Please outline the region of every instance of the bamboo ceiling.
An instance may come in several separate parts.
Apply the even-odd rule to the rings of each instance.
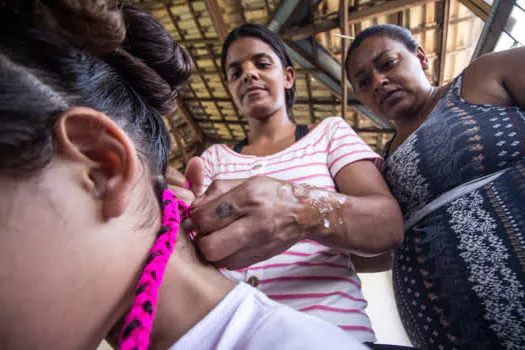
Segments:
[[[297,101],[292,113],[293,119],[300,124],[316,123],[329,116],[342,115],[371,147],[379,151],[391,135],[391,127],[386,123],[379,121],[353,99],[351,88],[346,92],[342,90],[340,66],[342,46],[342,40],[332,34],[343,33],[353,36],[369,26],[384,23],[398,24],[410,29],[420,44],[425,48],[430,60],[429,79],[435,84],[445,84],[461,72],[469,62],[485,21],[489,16],[490,6],[481,0],[234,0],[134,0],[140,5],[156,16],[168,29],[176,40],[185,47],[192,57],[195,67],[190,81],[183,89],[177,114],[164,118],[172,134],[173,148],[170,164],[182,170],[188,159],[199,154],[210,144],[220,142],[233,144],[245,138],[248,128],[245,118],[240,115],[233,104],[220,71],[220,53],[223,40],[229,31],[245,21],[269,26],[280,35],[294,53],[292,57],[296,64]]]

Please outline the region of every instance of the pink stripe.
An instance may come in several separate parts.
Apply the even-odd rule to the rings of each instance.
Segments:
[[[323,262],[315,263],[299,261],[298,262],[288,263],[278,263],[258,266],[250,267],[242,269],[235,271],[242,272],[267,269],[274,268],[278,268],[297,265],[302,266],[324,266],[338,268],[343,268],[348,269],[348,266],[344,264],[339,264],[328,262]]]
[[[315,151],[311,153],[307,153],[297,156],[288,159],[277,161],[272,163],[268,163],[268,166],[272,166],[280,164],[289,162],[293,160],[300,159],[322,153],[327,153],[328,147],[327,149]]]
[[[322,305],[314,305],[310,306],[299,309],[299,311],[306,312],[312,310],[317,310],[330,311],[346,313],[357,313],[369,317],[362,310],[356,309],[349,309],[339,308]]]
[[[314,255],[317,253],[308,253],[298,252],[290,251],[286,251],[280,254],[285,255],[300,256],[304,257]]]
[[[323,255],[332,257],[337,256],[343,256],[346,254],[342,253],[337,253],[325,250],[321,250],[316,252],[310,253],[299,252],[293,251],[286,251],[280,254],[284,255],[301,256],[305,257],[308,256],[319,255]]]
[[[290,294],[276,294],[268,295],[269,298],[276,300],[284,300],[301,299],[324,298],[337,295],[350,300],[367,303],[365,299],[355,297],[343,292],[337,291],[336,292],[326,293],[312,293]]]
[[[330,164],[328,168],[331,170],[334,164],[336,163],[343,158],[354,154],[365,153],[370,153],[370,158],[378,158],[378,156],[369,149],[366,149],[362,150],[358,150],[349,152],[342,155],[337,158]],[[364,158],[360,160],[364,160],[366,158]]]
[[[301,281],[340,281],[347,282],[354,285],[359,288],[361,288],[360,284],[350,278],[339,276],[284,276],[280,277],[259,280],[259,284],[263,284],[275,282]]]
[[[208,165],[212,170],[213,168],[213,166],[212,162],[203,156],[200,158],[203,158],[207,166]]]
[[[277,173],[291,170],[301,168],[313,166],[326,166],[326,163],[322,163],[318,162],[319,163],[312,163],[302,164],[290,167],[284,168],[277,170],[269,172],[263,174],[261,175],[266,175],[266,176],[275,174]]]
[[[247,172],[251,170],[252,169],[251,165],[245,164],[242,165],[248,165],[249,167],[245,169],[243,169],[233,170],[220,172],[216,174],[216,177],[220,176],[218,175],[232,174],[244,172]],[[227,165],[232,165],[230,164],[229,164]]]
[[[246,172],[252,169],[252,164],[250,163],[228,163],[224,165],[233,166],[245,166],[248,168],[244,169],[232,170],[219,172],[215,175],[217,176],[221,175],[237,173],[242,172]],[[326,153],[325,149],[320,151],[318,151],[307,154],[302,155],[288,159],[272,163],[268,163],[266,166],[268,167],[283,163],[288,163],[293,160],[307,157],[320,153]],[[324,163],[312,163],[310,164],[319,165],[327,165]],[[217,166],[220,166],[225,164],[217,164]],[[291,168],[284,168],[289,170]],[[269,174],[265,174],[263,175],[267,175]],[[277,170],[280,171],[282,170]]]
[[[220,163],[220,160],[218,148],[216,146],[215,150],[216,156],[216,162],[219,163]]]
[[[327,177],[331,179],[331,175],[329,174],[311,174],[313,175],[303,176],[305,177],[292,178],[285,181],[294,182],[302,181],[318,177],[322,178],[326,178]]]
[[[318,242],[311,240],[308,239],[300,241],[301,242],[307,243],[319,246],[321,246],[325,247],[324,245]]]
[[[207,149],[201,154],[201,157],[205,157],[209,154],[211,157],[212,153],[210,150],[211,147]]]
[[[373,330],[370,328],[364,326],[346,325],[338,325],[338,327],[344,330],[353,331],[365,331],[370,333],[375,334]]]
[[[308,144],[302,148],[293,149],[293,147],[299,143],[296,143],[284,150],[282,154],[279,152],[275,155],[264,157],[257,157],[259,158],[263,158],[267,160],[272,160],[276,158],[282,157],[290,153],[305,149],[311,146],[314,146],[320,143],[324,138],[328,130],[328,124],[324,130],[321,136],[312,144]],[[245,155],[239,154],[231,150],[230,148],[223,144],[220,145],[229,153],[238,157],[248,159],[252,159],[256,158],[255,156]],[[304,138],[301,140],[305,140]]]
[[[326,166],[326,163],[316,162],[318,163],[312,163],[302,164],[294,166],[283,168],[269,172],[260,174],[262,176],[267,176],[272,175],[277,173],[291,170],[301,168],[313,166]],[[220,172],[215,175],[215,177],[220,176],[218,175],[232,174],[244,172],[248,172],[252,169],[251,165],[249,168],[243,169],[233,170]]]
[[[336,186],[332,185],[324,185],[326,186],[322,186],[321,188],[326,189],[334,189],[335,191]]]
[[[348,133],[335,137],[330,140],[331,143],[338,141],[342,139],[349,138],[357,138],[361,141],[360,144],[365,144],[359,136],[352,131],[349,133]]]
[[[333,149],[332,149],[328,152],[328,156],[332,155],[335,152],[344,147],[357,146],[355,145],[363,146],[363,142],[352,142],[350,143],[343,143],[339,145],[338,145]]]

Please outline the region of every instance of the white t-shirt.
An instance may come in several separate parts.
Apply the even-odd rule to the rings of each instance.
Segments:
[[[257,290],[244,283],[240,283],[203,319],[170,348],[170,350],[243,349],[283,349],[287,350],[296,349],[304,350],[333,349],[367,349],[365,346],[337,327],[318,318],[310,316],[273,301]]]
[[[350,258],[351,254],[348,250],[331,248],[310,240],[302,240],[283,253],[244,269],[234,271],[222,270],[223,274],[235,281],[249,282],[272,299],[298,310],[323,319],[338,326],[362,342],[374,342],[375,338],[370,321],[365,311],[367,304],[361,290],[361,282],[355,272]],[[245,179],[255,176],[267,176],[295,183],[307,184],[335,192],[336,185],[334,180],[338,172],[351,163],[363,160],[375,160],[380,158],[354,131],[341,117],[331,117],[325,119],[300,140],[284,150],[273,155],[261,157],[239,154],[230,149],[225,145],[215,145],[206,150],[202,156],[205,162],[205,188],[215,179]]]

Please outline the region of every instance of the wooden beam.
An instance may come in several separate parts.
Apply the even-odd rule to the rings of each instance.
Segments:
[[[201,142],[204,142],[204,135],[201,129],[194,119],[191,115],[191,113],[185,103],[185,102],[179,99],[178,102],[178,109],[180,112],[183,118],[195,135],[197,140]]]
[[[312,102],[313,98],[311,88],[311,78],[309,74],[307,74],[305,78],[306,82],[307,91],[308,95],[308,99],[309,103],[308,102],[310,117],[310,123],[313,124],[315,123],[315,118],[314,107]]]
[[[169,125],[170,125],[170,131],[174,137],[176,143],[179,151],[182,153],[183,162],[183,166],[185,167],[189,160],[188,155],[186,151],[186,149],[182,141],[182,138],[175,123],[172,116],[169,117],[167,117]]]
[[[185,46],[197,45],[208,44],[218,44],[222,45],[222,42],[219,42],[216,38],[210,39],[205,38],[203,39],[192,39],[180,40],[176,42],[179,44]]]
[[[486,24],[485,25],[473,54],[472,59],[473,60],[484,54],[489,53],[493,51],[507,23],[507,21],[515,4],[515,0],[495,0]]]
[[[353,8],[349,11],[347,23],[350,25],[356,23],[379,16],[383,16],[405,10],[416,6],[420,6],[432,2],[441,0],[393,0],[384,2],[378,5],[368,6],[363,6],[357,9]],[[284,38],[288,40],[295,41],[307,38],[318,33],[329,31],[340,27],[341,16],[335,16],[337,17],[315,23],[311,25],[307,25],[283,35]]]
[[[221,43],[225,41],[227,34],[228,36],[229,29],[224,20],[222,16],[222,8],[218,5],[217,0],[205,0],[205,4],[213,24],[219,40]],[[188,0],[191,1],[193,0]]]
[[[441,5],[442,6],[441,23],[441,28],[440,33],[441,31],[440,46],[439,61],[438,82],[438,86],[442,85],[444,81],[445,71],[446,56],[447,50],[447,41],[449,25],[450,13],[450,0],[444,0]]]
[[[297,105],[308,105],[312,104],[315,105],[332,106],[337,106],[339,102],[335,102],[332,100],[325,99],[317,100],[314,98],[310,99],[304,99],[296,100],[295,103]],[[184,98],[184,102],[196,102],[200,101],[206,103],[206,102],[211,103],[233,103],[231,99],[225,98]],[[355,105],[350,103],[350,106]]]
[[[346,55],[349,45],[350,40],[341,37],[341,118],[346,119],[347,110],[348,102],[347,100],[348,96],[348,86],[346,72],[344,65]],[[349,32],[348,16],[349,6],[349,0],[340,0],[340,9],[339,7],[341,21],[340,22],[340,31],[343,36],[348,36]]]
[[[490,5],[483,0],[459,0],[459,2],[469,9],[472,12],[477,16],[484,21],[487,21],[490,13],[491,7]]]

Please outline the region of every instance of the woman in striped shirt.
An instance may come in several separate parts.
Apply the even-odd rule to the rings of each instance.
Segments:
[[[248,119],[250,131],[247,139],[232,149],[225,145],[214,145],[204,152],[204,194],[194,201],[191,221],[186,223],[186,229],[194,229],[197,235],[196,243],[205,258],[223,269],[224,274],[234,280],[249,282],[273,299],[336,324],[363,342],[374,342],[375,338],[365,311],[366,305],[352,259],[354,252],[375,255],[388,251],[403,241],[402,220],[398,204],[390,193],[374,163],[379,157],[359,137],[345,121],[338,117],[327,118],[315,127],[295,125],[289,118],[295,95],[295,73],[292,62],[279,38],[266,28],[252,24],[244,24],[231,32],[224,43],[221,61],[223,73],[236,106]]]

